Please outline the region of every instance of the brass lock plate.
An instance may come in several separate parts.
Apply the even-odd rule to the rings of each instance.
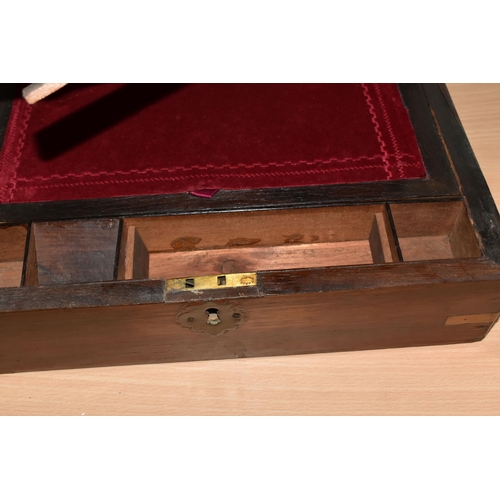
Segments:
[[[223,334],[238,327],[247,317],[243,310],[234,304],[228,303],[223,303],[208,302],[200,304],[189,304],[183,307],[177,316],[176,323],[199,333],[207,334],[213,336],[218,336]]]
[[[167,280],[167,290],[172,290],[193,291],[211,289],[229,288],[255,286],[257,285],[257,273],[232,273],[234,274],[213,275],[171,279]]]

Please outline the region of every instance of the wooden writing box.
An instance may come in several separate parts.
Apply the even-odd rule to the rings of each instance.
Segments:
[[[41,129],[41,141],[56,131],[67,143],[63,152],[50,152],[40,160],[30,156],[28,113],[38,113],[4,99],[1,104],[0,130],[5,137],[0,176],[5,194],[0,210],[0,373],[69,368],[323,352],[469,342],[483,339],[500,314],[499,215],[444,84],[400,85],[399,105],[406,109],[426,174],[405,179],[352,180],[353,167],[342,171],[347,181],[308,182],[309,166],[304,172],[305,185],[274,185],[276,173],[270,175],[269,186],[228,186],[194,185],[182,192],[176,176],[151,180],[152,192],[124,196],[120,189],[129,189],[126,179],[106,196],[96,179],[104,173],[74,171],[73,178],[89,176],[86,182],[54,182],[53,178],[66,179],[66,174],[43,171],[54,160],[86,146],[92,159],[92,141],[116,125],[106,116],[107,105],[120,91],[137,117],[167,95],[156,96],[131,102],[125,86]],[[297,116],[271,127],[265,120],[254,125],[261,134],[228,144],[250,156],[260,154],[259,145],[284,141],[292,156],[307,142],[312,148],[329,141],[328,119],[340,121],[332,142],[341,143],[350,125],[340,120],[327,100],[318,102],[318,93],[346,89],[334,86],[309,86],[307,113],[318,112],[303,123]],[[174,131],[192,121],[193,130],[184,146],[191,152],[201,144],[215,155],[224,156],[225,141],[239,125],[220,120],[211,131],[220,142],[206,141],[196,127],[214,110],[190,114],[174,113],[168,116]],[[393,145],[396,168],[406,161],[396,146],[398,129],[377,128],[377,118],[385,115],[368,93],[366,115],[372,123],[384,156]],[[283,112],[276,97],[259,107],[258,86],[225,86],[221,94],[236,99],[241,89],[257,97],[246,112],[271,119]],[[71,121],[104,109],[94,131],[71,143]],[[67,106],[76,90],[71,85],[48,98],[43,106]],[[276,85],[270,91],[295,103],[297,87]],[[21,123],[15,145],[6,149],[15,119]],[[146,164],[126,172],[122,166],[116,176],[156,169]],[[292,139],[286,137],[290,121],[302,132]],[[40,178],[41,186],[34,186],[21,168]],[[288,158],[274,164],[285,178]],[[204,90],[176,88],[176,97]],[[231,171],[214,168],[222,184]],[[82,198],[66,196],[64,189],[81,190]],[[143,157],[149,155],[149,139],[141,139]],[[122,145],[107,144],[110,160]],[[199,111],[201,103],[190,98],[185,105]],[[99,85],[77,90],[100,93]],[[361,118],[350,116],[356,127],[364,127]],[[118,121],[126,122],[130,117],[118,114]],[[8,173],[13,164],[22,166]]]

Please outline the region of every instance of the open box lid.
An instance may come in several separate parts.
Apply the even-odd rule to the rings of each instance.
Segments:
[[[9,220],[156,213],[182,207],[186,211],[292,206],[297,203],[316,204],[459,195],[423,93],[418,86],[398,86],[394,84],[206,84],[178,85],[71,84],[30,107],[18,94],[12,105],[0,160],[0,220]],[[187,193],[209,197],[220,190],[212,199],[199,200]]]

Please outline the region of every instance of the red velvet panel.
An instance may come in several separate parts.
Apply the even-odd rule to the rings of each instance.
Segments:
[[[15,100],[0,159],[0,203],[41,201],[200,191],[214,189],[245,189],[381,181],[425,177],[426,173],[411,125],[396,84],[238,84],[146,85],[104,84],[82,85],[72,84],[30,107],[21,99]]]

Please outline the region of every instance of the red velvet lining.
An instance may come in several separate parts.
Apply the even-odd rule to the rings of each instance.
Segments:
[[[71,84],[31,107],[19,98],[14,103],[0,159],[0,203],[109,197],[211,190],[265,188],[394,180],[425,177],[426,173],[413,130],[396,84],[245,84],[141,85],[107,84],[81,85]]]

